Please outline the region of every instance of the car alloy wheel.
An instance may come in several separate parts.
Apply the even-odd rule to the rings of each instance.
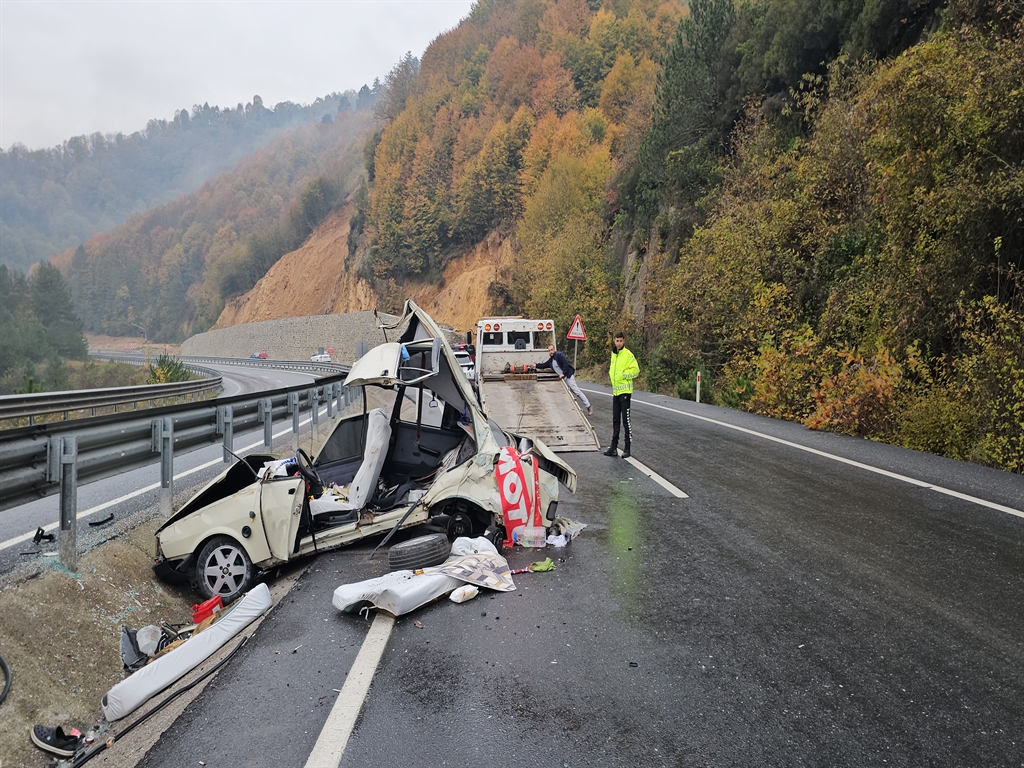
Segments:
[[[255,569],[245,549],[234,540],[226,536],[216,536],[202,547],[196,562],[196,578],[199,591],[207,599],[219,595],[225,603],[231,602],[249,589],[255,576]]]

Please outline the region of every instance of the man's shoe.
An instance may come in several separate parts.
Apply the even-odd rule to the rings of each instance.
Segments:
[[[629,458],[631,455],[630,449],[626,448],[621,455],[622,458],[625,459]]]
[[[593,415],[593,410],[592,406],[588,406],[587,409],[588,416],[589,415]]]
[[[69,734],[65,734],[61,727],[48,727],[36,724],[30,733],[31,740],[40,748],[61,756],[70,757],[74,755],[81,741],[81,734],[77,729],[73,729]]]
[[[611,447],[603,453],[604,455],[613,457],[617,457],[618,455],[617,451],[615,447]]]

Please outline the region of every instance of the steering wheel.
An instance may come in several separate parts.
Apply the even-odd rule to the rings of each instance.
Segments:
[[[318,498],[323,492],[325,484],[313,466],[313,462],[303,449],[299,448],[296,454],[296,461],[299,473],[310,485],[315,497]]]

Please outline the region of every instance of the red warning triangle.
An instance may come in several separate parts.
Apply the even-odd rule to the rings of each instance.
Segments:
[[[580,340],[586,340],[586,336],[583,324],[580,315],[577,315],[574,320],[567,335],[567,339]]]

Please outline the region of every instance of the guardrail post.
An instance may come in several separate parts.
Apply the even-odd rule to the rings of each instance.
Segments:
[[[337,383],[324,386],[324,395],[327,405],[327,416],[329,420],[334,421],[334,393]]]
[[[169,416],[152,420],[152,442],[153,452],[160,452],[161,476],[161,487],[159,497],[159,511],[166,517],[171,516],[173,505],[173,418]]]
[[[299,423],[300,419],[299,396],[297,392],[288,393],[288,412],[292,417],[292,427],[293,431],[292,444],[292,450],[297,452],[299,445]]]
[[[314,442],[319,439],[319,410],[321,387],[316,387],[309,392],[309,400],[311,408],[311,412],[312,434]]]
[[[60,520],[59,547],[60,559],[63,565],[73,572],[77,570],[77,436],[68,436],[60,439]]]
[[[233,407],[229,405],[218,406],[217,413],[217,434],[223,434],[223,463],[231,463],[234,459],[231,452],[233,448]]]
[[[264,446],[269,449],[272,448],[273,431],[272,433],[273,424],[272,403],[271,398],[264,398],[259,401],[257,405],[258,409],[258,421],[263,424]]]

